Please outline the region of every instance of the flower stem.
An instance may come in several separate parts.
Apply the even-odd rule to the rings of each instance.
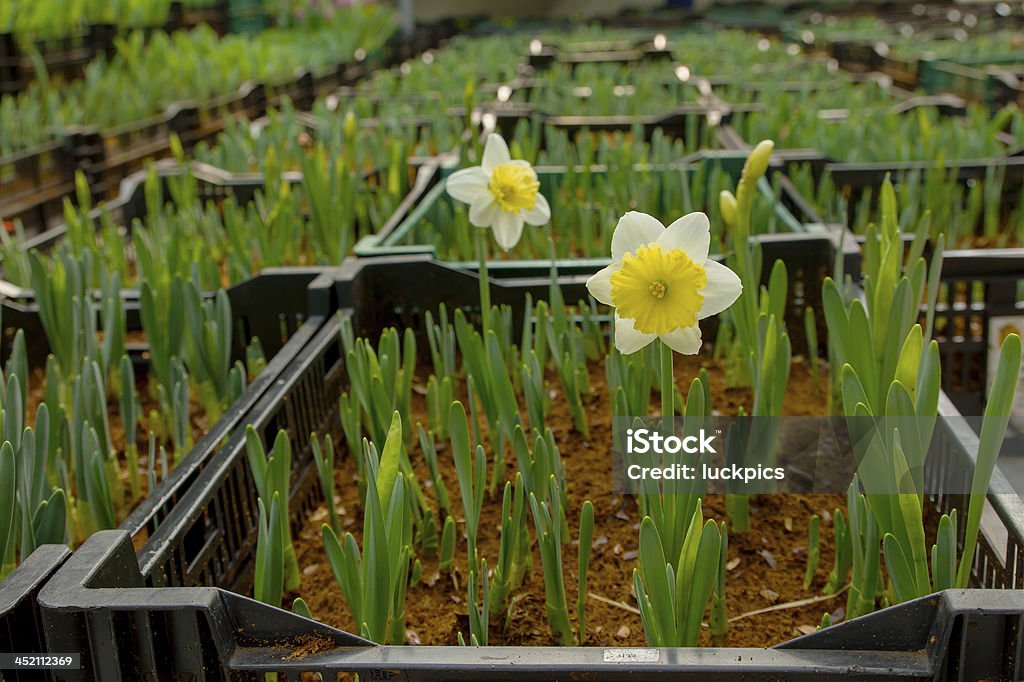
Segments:
[[[555,231],[553,227],[548,227],[548,250],[551,255],[551,280],[552,300],[554,300],[554,291],[558,286],[558,257],[555,253]]]
[[[561,315],[564,304],[562,294],[558,280],[557,259],[553,228],[548,231],[549,240],[550,270],[549,305]]]
[[[489,320],[491,309],[489,283],[489,278],[487,264],[487,252],[485,234],[485,230],[477,229],[477,250],[479,262],[478,278],[480,290],[480,299],[482,331],[484,335],[490,327]]]
[[[661,379],[661,407],[663,423],[663,429],[668,432],[672,431],[672,422],[663,420],[670,420],[675,416],[674,402],[673,351],[663,342],[659,340],[658,343],[660,355]]]

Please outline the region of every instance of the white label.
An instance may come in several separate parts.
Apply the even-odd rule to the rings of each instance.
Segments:
[[[989,318],[988,340],[987,385],[986,395],[991,390],[998,364],[1001,345],[1008,334],[1013,333],[1024,336],[1024,316],[1001,316]],[[1021,374],[1019,378],[1010,412],[1013,422],[1024,423],[1024,366],[1022,366]]]
[[[605,649],[603,658],[604,662],[639,663],[651,663],[660,661],[660,650],[648,648],[620,648],[618,649]]]

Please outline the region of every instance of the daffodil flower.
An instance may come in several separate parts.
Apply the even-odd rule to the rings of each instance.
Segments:
[[[628,212],[620,218],[612,237],[611,247],[613,263],[592,276],[587,283],[588,290],[598,301],[615,307],[615,343],[620,353],[631,354],[645,347],[657,338],[674,351],[683,354],[697,354],[702,342],[698,321],[723,311],[736,301],[742,290],[740,279],[731,269],[707,257],[710,246],[710,224],[706,215],[700,212],[687,214],[666,227],[654,217],[640,212]]]
[[[448,178],[446,186],[448,194],[457,200],[469,204],[469,221],[479,228],[492,228],[497,244],[507,252],[519,242],[525,223],[535,226],[545,225],[550,220],[550,207],[547,200],[539,191],[540,185],[535,171],[528,161],[511,158],[507,144],[500,135],[491,133],[485,145],[481,165],[456,171]]]

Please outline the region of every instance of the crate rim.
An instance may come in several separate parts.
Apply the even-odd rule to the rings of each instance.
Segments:
[[[177,177],[187,172],[191,174],[199,181],[226,190],[245,185],[262,185],[264,177],[263,173],[232,173],[206,163],[191,161],[183,167],[171,158],[153,163],[152,167],[161,179]],[[146,169],[134,172],[120,182],[118,197],[112,200],[100,203],[89,212],[89,216],[95,223],[103,214],[127,210],[142,191],[150,170]],[[63,221],[53,227],[26,239],[21,246],[26,251],[35,250],[46,251],[57,245],[67,233],[67,225]],[[226,292],[242,286],[247,282],[264,275],[278,276],[290,273],[318,274],[332,269],[338,265],[269,266],[247,279],[226,287]],[[3,269],[0,265],[0,298],[4,303],[15,302],[23,306],[35,306],[35,294],[32,288],[19,286],[3,278]],[[302,171],[288,171],[281,173],[282,181],[295,185],[303,181]],[[413,205],[413,187],[396,209],[389,221]],[[126,287],[121,290],[122,299],[127,302],[137,301],[140,296],[137,288]],[[131,229],[130,220],[124,220],[124,228]],[[428,161],[426,167],[432,167]]]
[[[436,258],[436,250],[432,244],[395,244],[410,234],[418,221],[422,220],[427,210],[443,198],[445,191],[444,177],[439,176],[433,186],[429,186],[434,177],[425,178],[418,196],[420,199],[413,210],[405,212],[399,210],[376,234],[368,235],[357,242],[353,250],[355,256],[363,258],[374,258],[391,255],[430,254]],[[717,150],[716,154],[702,155],[671,164],[645,165],[638,164],[636,168],[658,172],[670,172],[687,173],[695,171],[705,161],[713,162],[720,159],[745,158],[745,154],[732,150]],[[775,212],[785,226],[791,230],[788,234],[811,236],[831,233],[831,229],[821,223],[813,212],[807,211],[807,221],[803,222],[780,202],[775,207]],[[538,175],[557,177],[565,175],[568,166],[535,166]],[[488,259],[489,264],[513,263],[519,266],[532,263],[550,263],[550,259],[524,259],[518,260]],[[611,258],[597,257],[559,259],[559,264],[577,263],[581,261],[609,264]],[[767,198],[775,199],[767,182],[762,180],[758,187],[760,193]],[[607,165],[593,164],[587,167],[590,173],[602,173],[607,171]],[[473,261],[461,261],[468,266]],[[445,261],[456,264],[460,261]],[[576,170],[585,168],[577,165]]]
[[[137,611],[140,599],[153,611],[186,610],[216,626],[213,641],[220,664],[232,672],[273,670],[295,672],[345,670],[353,672],[400,671],[411,679],[438,679],[441,671],[451,679],[465,679],[485,672],[523,679],[549,679],[552,673],[590,672],[592,679],[620,679],[627,663],[631,678],[654,679],[671,671],[677,679],[706,679],[709,674],[735,673],[738,679],[751,674],[783,675],[787,679],[821,679],[822,674],[849,675],[858,679],[935,678],[954,646],[956,617],[1004,615],[1020,617],[1024,610],[1024,593],[1018,590],[950,589],[890,607],[769,648],[544,647],[486,646],[482,647],[377,645],[344,632],[219,588],[156,588],[92,586],[112,579],[103,575],[107,564],[130,555],[130,543],[122,531],[101,531],[65,564],[40,592],[39,602],[45,617],[62,611],[81,610],[110,615]],[[878,649],[846,648],[843,640],[857,640],[859,631],[879,622],[900,633],[896,642],[879,642]],[[304,657],[289,656],[296,645],[288,643],[301,628],[315,628],[316,634],[333,643],[330,650]],[[259,650],[243,644],[245,621],[259,615],[269,622],[263,628],[276,629],[277,641],[261,643]]]

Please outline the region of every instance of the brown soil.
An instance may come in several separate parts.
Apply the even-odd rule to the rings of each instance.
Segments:
[[[299,659],[333,649],[335,645],[333,640],[325,637],[309,636],[302,636],[289,643],[294,649],[293,652],[285,656],[283,660],[287,661]]]
[[[121,499],[129,503],[117,509],[119,522],[128,516],[148,494],[147,470],[148,472],[149,420],[151,411],[160,412],[159,402],[151,396],[148,387],[149,378],[147,371],[136,368],[136,389],[140,404],[139,423],[137,430],[139,497],[132,500],[128,463],[125,455],[126,443],[124,428],[117,399],[108,396],[107,412],[111,443],[118,458],[122,489],[119,496],[117,491],[111,491],[116,506]],[[41,368],[34,368],[30,370],[26,412],[33,421],[39,405],[45,400],[45,371]],[[193,442],[199,442],[211,425],[205,411],[193,396],[190,400],[190,419]],[[137,334],[130,331],[125,343],[131,343],[139,340]],[[174,468],[173,453],[168,451],[168,468]],[[80,541],[76,530],[71,533],[74,544]],[[146,537],[134,539],[138,548]],[[156,466],[159,475],[159,462]]]
[[[1008,225],[993,238],[986,235],[970,235],[961,239],[958,247],[964,249],[1012,248],[1021,246],[1017,237],[1012,234],[1007,234],[1011,231]]]
[[[609,494],[611,475],[611,418],[603,367],[599,362],[590,369],[592,393],[585,403],[591,434],[586,440],[573,430],[571,417],[561,394],[555,397],[547,424],[555,433],[566,470],[570,535],[576,538],[582,503],[589,498],[595,507],[595,527],[587,590],[591,595],[586,604],[588,646],[643,646],[647,644],[632,592],[632,573],[635,566],[640,516],[634,497]],[[751,500],[751,531],[729,537],[727,596],[730,617],[782,603],[819,595],[832,563],[831,521],[833,509],[846,507],[840,495],[763,495]],[[460,530],[453,572],[440,574],[436,558],[422,559],[422,580],[409,588],[407,598],[407,644],[455,645],[458,631],[468,636],[466,593],[466,552],[457,479],[445,444],[438,443],[439,461]],[[312,513],[305,528],[294,540],[303,573],[301,591],[291,596],[302,596],[318,621],[356,633],[353,620],[323,552],[320,530],[329,512],[322,506]],[[533,569],[520,589],[512,593],[512,615],[491,618],[490,645],[554,645],[545,614],[543,578],[539,552],[533,547]],[[765,647],[789,640],[817,624],[826,610],[840,621],[845,595],[810,605],[746,617],[729,625],[728,646]],[[750,407],[751,394],[748,388],[726,387],[721,365],[705,356],[676,357],[676,386],[686,386],[703,366],[709,371],[715,408],[728,415]],[[823,415],[826,406],[827,376],[823,370],[817,387],[803,358],[794,359],[784,410],[786,415]],[[360,540],[362,524],[354,462],[346,456],[335,473],[336,504],[343,526]],[[498,554],[501,502],[499,497],[485,499],[478,540],[479,554],[494,562]],[[811,591],[802,590],[807,545],[807,523],[814,512],[822,518],[821,561]],[[577,543],[563,547],[564,576],[570,613],[575,621]],[[710,495],[704,502],[705,516],[725,521],[724,498]],[[418,444],[410,453],[419,481],[430,481]],[[414,418],[425,421],[423,399],[414,394]],[[550,387],[559,387],[557,377],[551,376]],[[700,643],[710,644],[706,628]]]

